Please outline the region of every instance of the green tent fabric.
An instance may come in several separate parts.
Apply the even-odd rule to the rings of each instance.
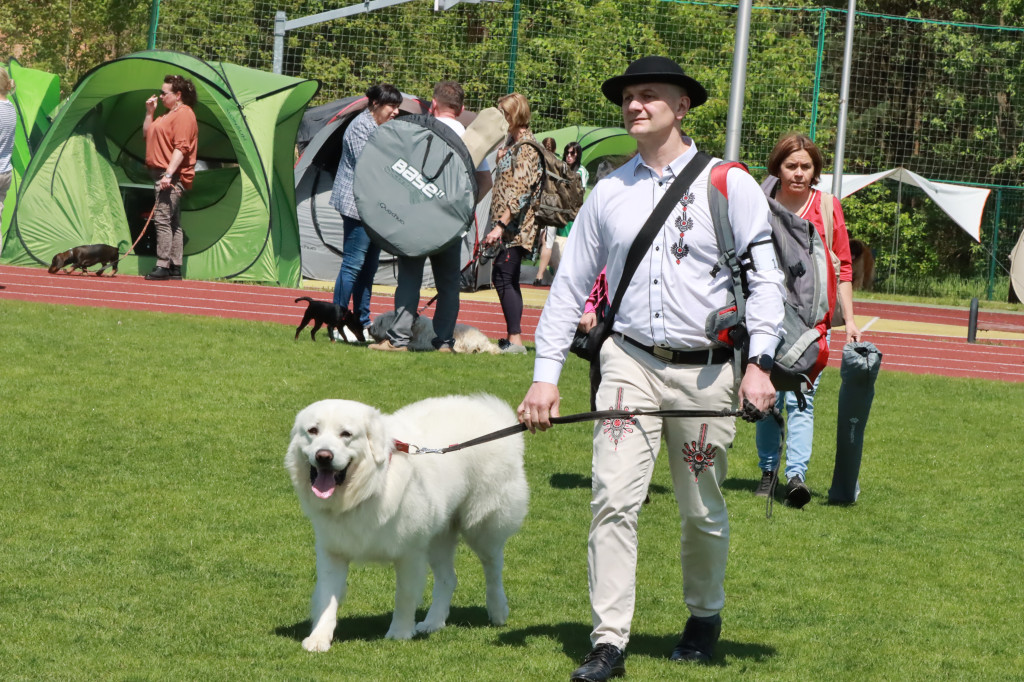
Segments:
[[[582,166],[589,168],[602,159],[611,156],[627,156],[636,150],[636,141],[630,137],[625,129],[617,127],[571,126],[535,135],[539,141],[548,136],[555,140],[557,153],[560,156],[566,144],[573,141],[579,142],[582,150],[581,159]]]
[[[24,67],[12,57],[6,67],[16,87],[9,99],[14,104],[18,117],[12,158],[13,174],[12,185],[4,203],[3,213],[0,217],[0,244],[4,243],[15,209],[17,193],[33,152],[40,144],[50,124],[48,116],[59,105],[59,76],[39,70]]]
[[[197,172],[192,189],[182,197],[182,225],[185,235],[183,274],[188,279],[229,279],[299,285],[301,265],[293,180],[295,136],[305,108],[320,86],[317,81],[288,77],[169,51],[143,51],[105,63],[85,74],[61,108],[26,171],[17,207],[0,262],[18,265],[48,265],[54,254],[77,245],[99,243],[118,245],[123,254],[141,232],[153,203],[153,185],[144,164],[145,144],[141,130],[147,98],[159,91],[166,74],[180,74],[192,80],[197,90],[196,114],[199,131]],[[120,262],[120,273],[145,274],[155,263],[152,226],[131,255]]]

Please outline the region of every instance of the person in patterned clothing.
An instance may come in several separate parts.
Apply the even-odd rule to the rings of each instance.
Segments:
[[[361,221],[353,193],[355,165],[370,136],[379,126],[396,117],[403,99],[399,90],[391,84],[381,83],[371,87],[366,91],[367,107],[351,121],[343,137],[342,153],[329,200],[329,204],[341,214],[344,232],[343,243],[343,260],[336,280],[333,297],[334,304],[348,308],[351,300],[352,312],[358,316],[363,327],[370,326],[370,307],[373,280],[378,267],[380,247],[372,242]]]
[[[507,339],[498,340],[501,351],[509,353],[526,353],[521,334],[523,301],[520,285],[521,264],[523,259],[532,253],[538,234],[530,199],[540,179],[541,164],[537,149],[530,145],[517,143],[536,140],[529,127],[531,115],[528,101],[520,93],[512,93],[499,98],[497,106],[503,113],[509,125],[508,136],[497,152],[497,174],[493,189],[490,217],[493,228],[486,236],[483,242],[485,246],[501,245],[492,270],[492,281],[500,301],[507,328]]]
[[[16,107],[8,100],[8,95],[12,93],[15,87],[13,81],[5,69],[0,65],[0,215],[2,212],[5,198],[12,184],[13,172],[11,161],[17,121]]]

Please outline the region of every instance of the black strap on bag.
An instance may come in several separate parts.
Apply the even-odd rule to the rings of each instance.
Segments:
[[[626,291],[636,270],[677,203],[703,170],[713,161],[712,157],[699,150],[672,183],[669,188],[657,204],[635,239],[628,252],[621,278],[612,304],[604,318],[589,332],[591,409],[596,411],[596,395],[601,378],[600,363],[600,349],[606,339],[611,335],[614,319]]]

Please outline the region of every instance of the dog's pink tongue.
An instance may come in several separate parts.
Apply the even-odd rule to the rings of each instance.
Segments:
[[[327,499],[332,495],[335,489],[335,483],[334,472],[329,469],[327,470],[319,470],[316,478],[312,485],[312,490],[320,499]]]

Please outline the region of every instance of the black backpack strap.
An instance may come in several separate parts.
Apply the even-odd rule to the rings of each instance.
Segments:
[[[622,275],[613,301],[600,325],[600,339],[592,353],[590,369],[590,392],[591,408],[596,410],[596,396],[601,377],[600,362],[600,347],[611,333],[616,315],[624,295],[637,268],[652,244],[656,234],[660,232],[676,204],[700,174],[713,160],[711,156],[699,150],[696,155],[689,161],[679,176],[675,178],[648,218],[634,240],[627,255]],[[592,334],[599,329],[595,327]]]
[[[709,163],[714,159],[703,151],[699,151],[687,164],[679,176],[677,176],[656,206],[631,245],[614,299],[606,317],[610,329],[625,292],[637,268],[653,242],[655,235],[659,233],[675,205]]]

